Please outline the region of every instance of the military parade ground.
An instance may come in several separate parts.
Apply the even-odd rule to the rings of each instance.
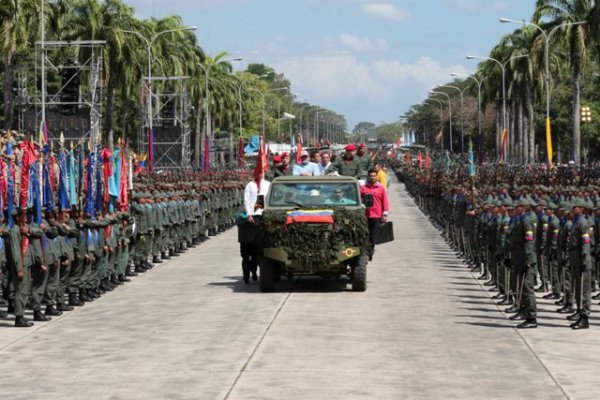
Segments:
[[[554,313],[554,304],[538,296],[539,330],[518,330],[491,298],[491,293],[453,252],[407,194],[403,185],[395,182],[390,187],[391,219],[395,224],[396,241],[378,246],[368,271],[368,291],[352,292],[347,282],[305,278],[278,282],[275,293],[261,293],[257,283],[245,284],[240,278],[240,260],[235,228],[229,230],[133,279],[130,283],[81,308],[28,329],[4,328],[13,325],[11,320],[0,321],[0,381],[3,397],[13,399],[384,399],[591,399],[597,397],[598,365],[600,358],[600,323],[592,316],[590,329],[573,332],[560,315]]]

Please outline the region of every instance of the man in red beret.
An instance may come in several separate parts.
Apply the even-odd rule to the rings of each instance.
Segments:
[[[268,180],[272,180],[277,177],[287,175],[284,170],[283,160],[282,156],[276,155],[277,156],[273,156],[273,167],[268,173],[267,181]]]
[[[284,152],[281,154],[282,160],[282,170],[285,174],[286,175],[291,175],[292,173],[292,168],[290,168],[290,159],[289,154],[288,152]]]
[[[333,175],[336,171],[339,175],[348,176],[352,176],[358,179],[360,175],[360,163],[359,159],[355,155],[356,147],[352,144],[348,144],[345,148],[345,153],[343,156],[338,158],[333,162],[330,165],[324,172],[327,175]]]

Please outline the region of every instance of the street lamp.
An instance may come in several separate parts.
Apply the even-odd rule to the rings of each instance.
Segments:
[[[528,53],[511,57],[503,63],[498,60],[494,58],[488,57],[480,57],[471,55],[467,55],[466,59],[472,60],[473,59],[493,61],[499,65],[501,69],[502,77],[502,98],[503,106],[502,104],[503,135],[507,128],[506,111],[506,90],[505,79],[506,65],[512,60],[520,58],[529,57]]]
[[[264,93],[259,90],[255,88],[250,88],[247,90],[257,92],[261,96],[262,102],[262,109],[261,113],[262,119],[262,130],[261,134],[264,135],[265,133],[265,102]]]
[[[441,94],[447,97],[448,98],[449,114],[449,149],[451,154],[453,152],[453,148],[452,139],[453,141],[452,134],[452,119],[451,114],[452,116],[451,107],[451,99],[449,95],[447,93],[433,90],[428,93],[433,94]]]
[[[300,134],[302,134],[303,122],[303,116],[302,118],[303,111],[306,107],[310,107],[310,104],[305,104],[305,105],[301,107],[300,112],[299,121],[300,119]],[[305,99],[304,98],[304,102],[306,102],[309,100]]]
[[[498,20],[502,23],[513,23],[531,26],[539,30],[543,36],[545,43],[544,58],[545,70],[546,92],[546,138],[548,162],[551,167],[552,165],[552,159],[553,155],[551,135],[550,110],[550,82],[549,59],[549,40],[552,34],[560,28],[568,26],[572,26],[585,24],[585,21],[569,22],[561,24],[555,27],[547,34],[539,25],[523,20],[514,20],[506,18],[501,18]],[[579,163],[579,160],[575,160],[576,163]]]
[[[456,77],[463,77],[474,80],[478,86],[478,136],[481,137],[481,86],[483,82],[487,77],[485,77],[480,80],[476,78],[472,75],[461,74],[457,73],[451,73],[451,76]]]
[[[459,87],[451,85],[441,85],[441,87],[451,88],[456,90],[460,93],[461,107],[460,113],[461,127],[461,154],[464,154],[464,128],[463,111],[463,107],[464,103],[463,98],[464,92],[469,88],[467,87],[461,90]]]
[[[277,137],[280,133],[280,117],[281,99],[277,97],[278,105],[277,125]],[[273,92],[285,90],[288,90],[288,87],[278,87],[280,88],[269,89],[269,92]]]
[[[183,27],[165,30],[158,32],[148,39],[139,32],[130,30],[120,30],[125,33],[134,34],[145,42],[147,48],[148,66],[148,78],[147,114],[148,116],[147,125],[149,130],[148,134],[150,139],[150,137],[153,133],[152,95],[152,45],[157,38],[163,34],[184,31],[194,31],[198,28],[195,25],[190,27]],[[149,172],[153,172],[153,160],[148,160],[148,166]],[[153,155],[153,149],[148,148],[148,153]],[[151,146],[152,141],[148,139],[148,146]]]

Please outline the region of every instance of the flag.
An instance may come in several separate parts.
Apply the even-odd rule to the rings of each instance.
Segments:
[[[153,173],[153,165],[154,161],[153,150],[154,144],[153,129],[149,127],[148,134],[148,169],[149,173]]]
[[[12,157],[13,153],[12,145],[9,140],[6,145],[6,154],[8,158],[7,165],[7,210],[9,226],[12,228],[14,225],[14,218],[12,214],[14,207],[14,186],[13,163]]]
[[[287,211],[286,216],[286,225],[294,223],[327,223],[332,224],[334,223],[333,216],[333,210],[296,210],[292,211]]]
[[[425,167],[426,169],[430,169],[432,165],[432,160],[428,152],[429,151],[426,151],[425,162]]]
[[[507,131],[505,127],[502,132],[501,141],[500,158],[500,162],[504,162],[505,160],[506,155],[507,137]]]
[[[27,208],[28,202],[28,194],[30,178],[30,168],[31,164],[35,161],[35,151],[32,143],[27,140],[21,143],[21,149],[23,153],[22,159],[21,174],[21,178],[19,198],[19,206],[22,208]]]
[[[298,136],[297,150],[296,155],[296,163],[299,164],[301,163],[301,157],[300,155],[302,151],[303,147],[303,141],[302,136],[300,133]]]
[[[209,172],[210,160],[210,148],[211,144],[209,135],[205,135],[204,153],[203,160],[203,171],[205,172]]]
[[[474,154],[472,140],[469,140],[468,158],[469,162],[469,176],[472,177],[474,176],[476,171],[475,167]]]
[[[439,132],[436,136],[435,139],[435,143],[438,144],[442,143],[443,137],[443,128],[441,128]]]
[[[245,163],[244,141],[244,140],[242,136],[241,135],[239,139],[238,154],[238,164],[239,168],[243,168]]]
[[[71,204],[69,200],[68,189],[68,174],[65,154],[64,150],[61,149],[58,154],[59,170],[58,204],[60,210],[68,210]]]
[[[251,137],[250,138],[249,142],[244,148],[244,153],[247,154],[254,153],[258,151],[259,147],[259,135],[255,135]],[[243,138],[241,138],[242,142],[243,145]]]
[[[38,142],[41,148],[44,145],[48,143],[48,132],[47,125],[45,121],[41,121],[40,128],[38,136]]]
[[[120,154],[119,170],[118,172],[120,176],[119,181],[119,203],[121,207],[121,211],[126,211],[128,208],[128,193],[127,189],[128,179],[127,174],[128,168],[126,154],[127,147],[120,149],[119,156]]]
[[[257,177],[265,172],[267,168],[267,160],[264,145],[263,138],[261,135],[259,138],[259,144],[258,155],[256,164],[254,172],[254,176]]]
[[[550,118],[546,118],[546,132],[547,158],[547,162],[549,166],[552,166],[553,160],[553,149],[551,131],[551,127]]]
[[[450,166],[451,162],[449,153],[448,149],[447,151],[446,149],[444,158],[445,170],[446,174],[449,174],[450,170]]]
[[[420,150],[419,149],[417,156],[418,168],[420,169],[422,166],[422,155]]]

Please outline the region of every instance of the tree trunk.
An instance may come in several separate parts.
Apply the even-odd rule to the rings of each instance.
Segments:
[[[579,56],[575,56],[572,63],[573,67],[573,154],[572,156],[576,165],[580,165],[581,130],[580,123],[580,87],[581,65],[581,60]]]
[[[515,110],[514,103],[511,102],[508,107],[507,111],[508,115],[507,117],[508,125],[507,130],[508,128],[508,155],[507,159],[509,163],[514,164],[515,162],[514,156],[514,152],[516,137],[515,133],[516,129],[515,120]]]
[[[527,111],[529,118],[528,123],[529,145],[528,160],[531,164],[536,162],[535,151],[535,131],[534,120],[535,116],[534,111],[534,100],[532,97],[528,97],[527,104]],[[531,95],[535,97],[535,94]]]
[[[115,93],[115,85],[113,79],[109,79],[108,81],[106,93],[106,104],[104,126],[104,131],[107,132],[107,145],[112,152],[114,142],[112,124],[113,126],[113,113]]]
[[[528,148],[528,134],[526,131],[527,121],[527,117],[525,116],[523,104],[521,100],[519,100],[519,122],[518,120],[519,126],[519,150],[518,152],[520,160],[520,164],[528,164],[527,158]]]
[[[193,169],[194,171],[198,170],[200,162],[200,154],[201,148],[200,143],[203,138],[202,131],[202,105],[201,101],[198,101],[196,119],[196,128],[194,144],[194,162]]]
[[[7,130],[12,128],[14,112],[14,104],[13,81],[14,70],[15,68],[14,61],[14,57],[10,56],[10,62],[5,65],[4,72],[4,124],[3,128]]]

